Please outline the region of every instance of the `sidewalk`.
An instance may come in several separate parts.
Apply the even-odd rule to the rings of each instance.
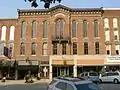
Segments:
[[[10,85],[23,84],[30,84],[43,83],[48,83],[46,84],[50,83],[50,80],[48,79],[40,79],[42,80],[37,80],[33,82],[35,83],[25,83],[25,80],[6,80],[6,82],[1,82],[1,79],[0,81],[0,85]]]

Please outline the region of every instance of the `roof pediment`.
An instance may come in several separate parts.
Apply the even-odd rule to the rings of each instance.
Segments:
[[[52,13],[52,12],[56,12],[58,9],[62,9],[68,12],[73,13],[77,13],[75,12],[80,13],[85,13],[83,12],[87,13],[86,12],[92,13],[93,12],[101,13],[102,12],[102,8],[70,8],[60,4],[59,5],[52,7],[48,9],[18,9],[18,14],[21,15],[48,15]]]

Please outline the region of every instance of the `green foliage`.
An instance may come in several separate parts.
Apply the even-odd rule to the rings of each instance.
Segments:
[[[62,76],[64,76],[64,71],[61,71],[60,74]]]
[[[31,76],[30,75],[26,75],[25,78],[25,83],[33,83],[34,82]]]
[[[60,3],[62,1],[60,0],[25,0],[25,2],[28,1],[31,3],[31,7],[35,7],[35,9],[38,5],[37,1],[44,2],[44,6],[45,8],[49,8],[51,6],[49,5],[56,2],[56,1]]]

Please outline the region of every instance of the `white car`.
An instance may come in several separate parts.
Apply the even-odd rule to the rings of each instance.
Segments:
[[[120,82],[120,72],[118,71],[114,71],[116,72],[108,72],[104,73],[100,78],[99,76],[100,82],[112,82],[116,84]]]
[[[65,77],[63,78],[54,78],[53,80],[49,85],[47,90],[102,90],[102,87],[98,85],[93,83],[90,81],[86,80],[82,78],[77,78]]]

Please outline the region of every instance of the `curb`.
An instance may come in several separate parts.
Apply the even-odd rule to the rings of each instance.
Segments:
[[[49,84],[50,82],[50,80],[42,80],[36,81],[33,83],[25,83],[25,80],[21,81],[17,80],[19,81],[11,81],[1,82],[0,80],[0,86],[7,85],[25,85],[29,84],[27,85],[32,84],[37,84],[42,83],[40,84],[44,83]]]

